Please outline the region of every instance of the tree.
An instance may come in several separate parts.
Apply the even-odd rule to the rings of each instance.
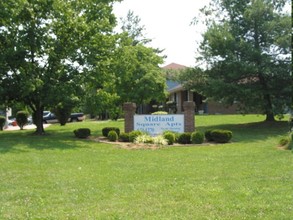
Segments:
[[[147,44],[151,41],[144,36],[144,27],[140,25],[140,19],[131,12],[129,12],[126,19],[122,20],[122,32],[115,35],[116,46],[112,53],[108,56],[109,65],[99,70],[100,74],[100,77],[92,77],[86,86],[85,111],[93,115],[103,115],[108,114],[112,119],[116,119],[121,112],[121,107],[124,102],[134,102],[138,105],[148,103],[152,100],[160,101],[165,100],[165,91],[166,85],[164,76],[159,66],[163,61],[163,57],[159,55],[162,51],[158,49],[150,47]]]
[[[162,50],[148,46],[151,41],[144,36],[144,26],[140,26],[140,19],[131,12],[129,12],[126,19],[122,23],[122,32],[120,35],[115,53],[116,60],[113,63],[112,68],[114,72],[116,90],[121,99],[121,102],[134,102],[137,104],[143,104],[148,103],[152,100],[160,101],[165,100],[166,96],[165,92],[166,90],[166,81],[163,73],[159,65],[163,63],[164,56],[161,56]]]
[[[207,64],[207,68],[204,70],[197,68],[184,74],[181,79],[186,82],[186,87],[192,88],[201,91],[205,96],[214,98],[227,104],[231,104],[235,101],[240,102],[242,111],[260,111],[265,114],[267,121],[273,121],[275,115],[284,113],[285,109],[290,106],[292,93],[291,90],[292,81],[291,72],[291,18],[289,14],[284,12],[285,0],[214,0],[212,5],[202,10],[206,16],[210,16],[211,19],[206,20],[208,27],[207,31],[203,35],[204,39],[201,44],[199,60],[204,60]]]
[[[17,102],[21,102],[32,108],[34,123],[37,125],[36,134],[43,134],[44,130],[42,122],[42,114],[44,109],[53,107],[59,103],[65,102],[68,97],[78,98],[82,95],[84,79],[95,77],[106,77],[99,71],[107,65],[108,55],[113,49],[115,41],[113,41],[112,32],[115,25],[115,17],[112,13],[112,3],[116,0],[106,0],[102,1],[94,0],[75,1],[61,0],[41,0],[37,1],[27,0],[7,0],[0,2],[1,11],[0,14],[0,49],[1,53],[0,60],[0,96],[3,102],[8,103]]]

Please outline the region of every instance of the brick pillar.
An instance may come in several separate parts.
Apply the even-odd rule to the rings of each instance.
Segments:
[[[130,132],[134,130],[134,116],[136,109],[136,104],[134,103],[124,103],[123,108],[125,121],[124,130],[126,133]]]
[[[195,109],[195,103],[192,101],[185,101],[183,105],[184,109],[184,131],[187,132],[194,132],[195,130],[195,121],[194,117]]]

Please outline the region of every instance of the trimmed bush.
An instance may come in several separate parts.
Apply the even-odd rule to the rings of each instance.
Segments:
[[[134,130],[136,131],[131,131],[129,134],[129,142],[134,142],[137,137],[143,134],[143,132],[138,130]]]
[[[191,133],[189,132],[183,132],[185,133],[181,133],[178,138],[178,143],[181,144],[191,144]]]
[[[0,130],[2,131],[4,127],[6,120],[7,119],[3,116],[0,116]]]
[[[102,129],[102,133],[104,137],[108,137],[108,133],[113,130],[117,133],[118,137],[120,134],[120,129],[117,127],[106,127]]]
[[[197,132],[193,132],[191,135],[191,142],[194,144],[202,144],[204,141],[204,134],[202,132],[196,131]]]
[[[108,140],[112,142],[116,142],[118,139],[118,135],[116,131],[115,130],[111,130],[110,132],[109,130],[108,136]]]
[[[16,121],[21,130],[23,130],[23,128],[28,122],[28,118],[29,114],[25,111],[20,111],[16,113]]]
[[[74,131],[75,137],[80,138],[86,138],[90,136],[91,134],[91,130],[87,128],[80,128],[75,130]]]
[[[232,136],[232,132],[228,130],[213,130],[211,133],[212,138],[215,142],[220,143],[227,143],[231,140]]]
[[[129,133],[122,132],[119,136],[119,141],[124,142],[129,142]]]
[[[167,132],[163,134],[163,137],[167,140],[168,144],[169,145],[173,145],[175,142],[175,134],[171,132]]]
[[[213,130],[211,129],[206,131],[205,131],[204,135],[206,140],[209,141],[214,141],[212,137],[212,134],[211,134]]]

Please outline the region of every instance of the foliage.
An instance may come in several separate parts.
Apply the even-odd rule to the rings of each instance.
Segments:
[[[143,135],[139,135],[135,138],[134,143],[142,143],[149,144],[164,145],[168,145],[168,141],[163,137],[165,136],[159,135],[160,136],[151,137],[150,135],[146,134],[141,134]]]
[[[84,80],[89,80],[94,78],[98,81],[106,77],[105,66],[108,66],[109,56],[112,52],[115,45],[115,39],[111,34],[116,23],[114,14],[112,14],[112,3],[116,0],[94,1],[72,1],[54,0],[46,1],[42,0],[38,1],[7,0],[0,2],[0,8],[3,9],[0,15],[0,49],[1,53],[0,64],[0,96],[3,102],[7,103],[20,102],[31,108],[34,120],[37,127],[36,134],[43,134],[44,130],[42,122],[42,116],[43,110],[51,108],[63,101],[68,97],[82,97],[84,90]]]
[[[158,112],[153,112],[152,115],[167,115],[168,113],[169,112],[161,111],[156,111]]]
[[[189,132],[183,132],[185,133],[181,133],[178,138],[177,142],[181,144],[191,144],[191,133]]]
[[[231,140],[232,136],[232,131],[226,130],[214,129],[216,130],[212,130],[211,134],[213,141],[217,142],[218,143],[227,143]]]
[[[2,131],[5,125],[6,119],[4,116],[0,116],[0,130]]]
[[[137,130],[133,130],[135,131],[131,131],[129,134],[129,140],[130,142],[134,142],[137,137],[144,134],[142,133],[144,132]]]
[[[290,142],[290,137],[284,137],[286,138],[282,138],[279,142],[279,145],[283,147],[288,145]]]
[[[175,138],[176,140],[175,135],[175,134],[171,132],[165,132],[163,135],[163,137],[167,140],[168,144],[169,145],[173,145],[175,142]]]
[[[161,135],[158,135],[160,136],[156,136],[151,139],[153,139],[153,143],[159,145],[169,145],[168,140],[163,137],[165,136]]]
[[[214,130],[210,129],[208,130],[206,130],[204,134],[206,140],[209,141],[214,141],[212,135],[212,131]]]
[[[102,133],[104,137],[108,137],[108,133],[113,130],[114,131],[116,132],[119,137],[120,133],[120,129],[117,127],[105,127],[102,129]]]
[[[289,135],[288,136],[283,138],[279,141],[279,145],[285,149],[290,150],[292,150],[293,148],[293,132],[289,132]]]
[[[119,141],[124,142],[129,142],[129,133],[121,132],[123,133],[120,133],[119,137]]]
[[[110,130],[107,137],[109,141],[114,142],[116,142],[118,139],[118,135],[116,131],[114,130]]]
[[[56,116],[61,126],[64,126],[67,122],[70,117],[72,109],[73,109],[76,103],[78,103],[79,102],[75,99],[71,100],[68,99],[67,101],[59,103],[52,109],[52,111]]]
[[[202,10],[208,28],[203,37],[203,41],[200,47],[200,55],[198,59],[199,64],[205,63],[207,67],[205,70],[198,67],[191,69],[187,69],[186,73],[182,74],[181,79],[185,87],[201,94],[207,97],[211,97],[216,100],[226,105],[231,105],[237,101],[238,107],[242,112],[259,112],[265,114],[267,121],[273,121],[275,115],[284,114],[285,110],[291,105],[292,95],[291,58],[291,15],[284,12],[285,0],[257,0],[253,1],[241,0],[237,1],[233,0],[227,0],[223,1],[215,0],[207,7]]]
[[[114,120],[117,120],[121,114],[120,98],[114,91],[108,90],[104,85],[104,89],[88,89],[85,98],[85,108],[84,110],[85,112],[95,116],[98,115],[109,114],[110,118]]]
[[[91,134],[91,130],[88,128],[80,128],[75,130],[74,131],[75,137],[80,138],[86,138],[90,136]]]
[[[23,128],[28,122],[28,118],[29,114],[25,111],[20,111],[16,113],[16,121],[21,130],[23,130]]]
[[[177,103],[174,101],[167,101],[166,103],[167,107],[172,113],[176,114],[177,110]]]
[[[153,138],[149,135],[147,134],[140,134],[142,135],[138,135],[134,140],[134,143],[140,143],[153,144],[154,142]]]
[[[204,133],[203,133],[199,131],[195,131],[197,132],[193,132],[191,135],[191,143],[196,144],[202,144],[204,141]]]
[[[143,34],[144,27],[140,25],[140,19],[131,12],[129,12],[126,19],[122,23],[122,32],[119,36],[116,49],[114,54],[115,58],[111,65],[111,69],[114,73],[113,78],[113,83],[109,83],[109,84],[119,96],[121,103],[128,102],[132,102],[138,105],[148,103],[153,100],[160,102],[166,99],[166,95],[165,91],[166,87],[166,82],[159,65],[163,63],[163,57],[160,56],[161,50],[153,48],[146,44],[151,41],[144,37],[144,32]]]

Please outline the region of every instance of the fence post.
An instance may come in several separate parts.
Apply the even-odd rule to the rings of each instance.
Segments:
[[[124,115],[125,121],[124,130],[126,133],[130,132],[134,130],[134,116],[136,109],[136,105],[135,103],[131,103],[127,102],[129,103],[124,103],[123,106]]]

